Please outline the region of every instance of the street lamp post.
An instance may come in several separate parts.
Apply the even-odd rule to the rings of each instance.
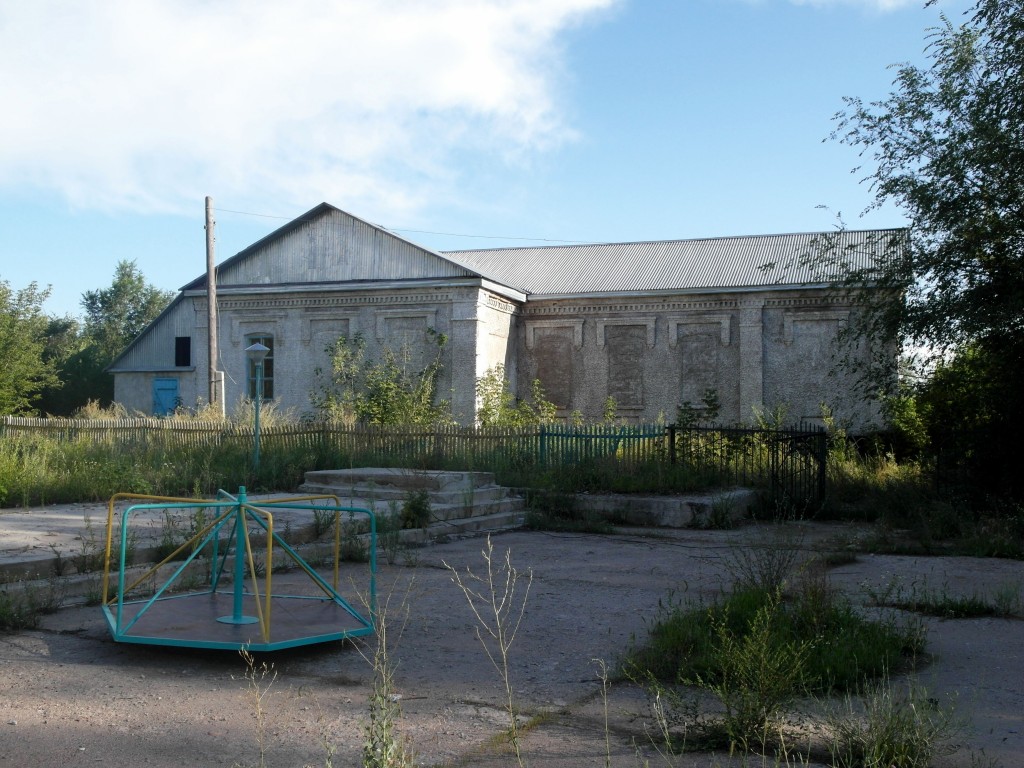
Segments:
[[[258,342],[245,349],[246,356],[255,366],[254,420],[254,435],[253,468],[254,473],[258,472],[260,459],[260,417],[263,389],[263,370],[264,360],[271,349]]]

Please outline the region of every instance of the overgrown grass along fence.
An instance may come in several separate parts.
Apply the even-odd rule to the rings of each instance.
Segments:
[[[328,422],[275,423],[261,429],[261,459],[258,475],[252,468],[253,427],[243,424],[145,418],[103,420],[0,418],[0,506],[104,499],[116,491],[177,495],[213,493],[217,488],[244,484],[256,489],[290,489],[302,482],[303,472],[314,469],[373,466],[492,471],[501,484],[580,491],[671,493],[738,484],[765,487],[788,506],[810,507],[820,502],[824,493],[826,435],[817,428],[775,430],[644,425],[550,425],[522,428],[353,426]]]

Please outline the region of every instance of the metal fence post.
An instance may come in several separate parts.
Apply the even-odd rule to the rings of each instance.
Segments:
[[[817,435],[818,472],[817,483],[817,501],[819,505],[823,504],[826,496],[827,470],[828,449],[827,442],[827,432],[822,428]]]

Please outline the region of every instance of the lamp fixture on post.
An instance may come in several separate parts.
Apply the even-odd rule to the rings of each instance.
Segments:
[[[249,361],[254,364],[255,370],[254,415],[254,436],[253,469],[254,473],[258,472],[260,459],[260,414],[262,402],[263,378],[263,369],[264,361],[271,349],[266,346],[258,342],[248,347],[244,350]]]

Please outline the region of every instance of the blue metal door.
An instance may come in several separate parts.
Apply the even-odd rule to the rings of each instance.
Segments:
[[[155,378],[153,382],[153,415],[158,416],[164,416],[173,412],[177,407],[179,403],[178,388],[178,380],[173,378]]]

